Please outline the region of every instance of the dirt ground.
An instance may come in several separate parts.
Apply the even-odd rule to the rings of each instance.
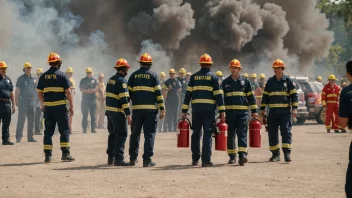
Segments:
[[[42,136],[35,136],[39,143],[28,143],[24,137],[22,143],[11,146],[0,146],[0,197],[133,197],[290,197],[344,197],[344,190],[345,174],[348,162],[348,151],[352,133],[342,134],[326,133],[323,125],[309,123],[302,126],[294,126],[293,133],[293,147],[292,156],[293,162],[289,164],[283,162],[275,163],[268,163],[269,156],[267,135],[263,132],[261,149],[249,148],[249,163],[242,167],[237,165],[231,166],[227,164],[228,158],[226,152],[220,151],[213,151],[213,160],[215,167],[210,168],[190,167],[191,159],[190,149],[176,149],[176,133],[157,133],[154,159],[158,166],[151,168],[143,168],[141,156],[143,152],[143,144],[140,151],[139,162],[136,167],[115,167],[106,165],[107,157],[105,152],[107,144],[107,130],[99,130],[97,134],[83,134],[76,129],[71,137],[71,144],[72,156],[76,158],[75,162],[61,162],[61,152],[59,146],[59,134],[53,137],[54,141],[53,162],[49,164],[44,164],[44,155],[42,149]],[[11,131],[11,139],[14,140],[15,127],[12,122]],[[128,153],[124,155],[128,160]]]

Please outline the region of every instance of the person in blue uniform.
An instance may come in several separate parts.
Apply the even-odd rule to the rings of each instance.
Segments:
[[[124,77],[126,76],[130,67],[126,59],[121,58],[116,61],[115,68],[117,73],[108,80],[106,90],[106,111],[105,113],[108,119],[108,130],[109,132],[107,154],[108,154],[108,165],[123,166],[129,166],[130,164],[124,161],[124,149],[128,131],[127,129],[126,118],[130,126],[132,121],[129,103],[129,93],[127,87],[127,82]]]
[[[20,143],[23,135],[23,130],[26,117],[27,117],[27,132],[28,130],[27,136],[28,142],[38,142],[32,137],[34,136],[33,132],[34,128],[33,123],[34,125],[34,114],[36,106],[36,98],[35,96],[36,92],[34,79],[31,74],[32,65],[28,61],[24,65],[23,70],[25,73],[18,78],[16,84],[15,100],[18,107],[18,118],[16,132],[16,143]]]
[[[149,167],[154,166],[157,164],[151,160],[154,153],[154,145],[156,133],[158,108],[160,112],[158,118],[163,119],[165,115],[165,107],[158,75],[150,70],[153,62],[152,57],[147,53],[143,53],[140,58],[140,69],[132,73],[128,81],[128,87],[130,96],[132,103],[132,121],[129,152],[130,156],[130,165],[132,166],[136,165],[138,156],[140,135],[142,127],[143,127],[145,141],[144,144],[143,167]]]
[[[349,127],[347,128],[352,129],[352,84],[350,84],[341,91],[339,103],[339,118],[340,126],[343,128]],[[346,197],[352,197],[352,140],[349,146],[349,161],[346,176],[346,180],[345,189]],[[350,83],[351,81],[352,83],[352,61],[348,61],[346,64],[346,77]]]
[[[249,116],[248,113],[248,109],[251,109],[253,119],[257,117],[257,108],[256,102],[252,88],[250,82],[239,74],[242,67],[240,61],[235,59],[230,62],[229,67],[231,71],[231,75],[222,82],[222,89],[224,93],[224,100],[226,112],[226,122],[228,125],[227,152],[230,158],[228,164],[235,164],[236,162],[237,152],[239,156],[239,165],[242,166],[248,161],[247,158],[248,149],[247,148],[247,136]],[[238,151],[236,148],[236,142],[235,137],[238,136]]]
[[[80,89],[82,93],[82,95],[81,110],[83,115],[82,122],[83,133],[87,133],[88,121],[88,113],[90,114],[91,124],[91,131],[92,133],[96,133],[96,129],[95,131],[96,125],[96,93],[98,90],[98,81],[94,78],[92,77],[93,71],[91,68],[86,68],[86,77],[81,80],[80,83]]]
[[[268,122],[268,130],[270,151],[272,152],[272,157],[268,160],[271,162],[275,162],[280,161],[280,153],[279,136],[278,132],[279,128],[281,133],[282,139],[282,149],[284,154],[284,158],[286,162],[291,162],[291,158],[290,154],[292,149],[292,132],[291,134],[292,125],[291,116],[297,116],[298,98],[297,94],[296,85],[290,78],[289,76],[283,74],[283,72],[286,66],[285,66],[283,61],[277,58],[274,62],[272,67],[274,71],[275,75],[273,77],[269,78],[265,87],[261,104],[260,113],[263,117],[265,110],[266,106],[269,106],[270,110],[267,122]]]
[[[52,138],[57,123],[60,135],[60,145],[62,153],[61,161],[72,161],[76,160],[70,155],[70,144],[69,137],[70,133],[69,120],[68,112],[72,116],[74,113],[73,106],[73,102],[70,90],[70,84],[69,80],[65,74],[59,70],[62,64],[62,60],[60,56],[56,53],[51,53],[48,58],[48,62],[50,66],[50,69],[43,73],[39,79],[37,87],[38,96],[39,98],[42,111],[44,111],[45,126],[44,135],[44,144],[45,162],[47,163],[51,162],[52,152],[53,147]],[[69,102],[69,108],[66,107],[67,102]]]
[[[0,63],[0,121],[2,124],[2,145],[15,145],[10,140],[9,128],[11,121],[11,114],[15,113],[16,110],[15,105],[13,89],[13,85],[11,80],[6,74],[7,68],[8,68],[6,63],[2,61]],[[11,107],[12,104],[12,109]]]
[[[177,127],[177,124],[178,116],[177,116],[179,104],[179,99],[180,93],[182,89],[182,85],[180,81],[176,78],[176,73],[174,69],[170,69],[169,72],[170,78],[164,82],[163,89],[167,92],[166,105],[166,110],[167,108],[166,115],[164,124],[165,130],[165,132],[175,132]]]
[[[181,92],[180,90],[179,94],[178,111],[176,116],[180,115],[182,112],[182,105],[185,95],[185,94],[187,90],[188,83],[188,79],[186,77],[187,72],[185,68],[181,68],[180,67],[179,72],[177,79],[181,84]]]
[[[182,113],[181,118],[186,119],[190,101],[192,104],[192,117],[193,133],[191,139],[192,161],[192,165],[198,165],[200,157],[202,158],[202,167],[209,167],[213,166],[211,159],[212,137],[212,127],[215,116],[216,108],[220,113],[220,117],[221,121],[225,121],[225,110],[223,94],[218,81],[219,81],[218,77],[209,70],[213,63],[212,58],[207,54],[205,54],[200,57],[199,63],[201,67],[200,71],[197,72],[191,76],[187,89],[184,101],[182,107]],[[200,150],[200,142],[202,131],[202,127],[204,131],[203,136],[203,144],[202,153]]]

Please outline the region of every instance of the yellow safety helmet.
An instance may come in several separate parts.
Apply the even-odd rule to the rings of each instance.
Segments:
[[[259,78],[260,76],[260,79],[262,79],[266,78],[265,74],[260,74]]]
[[[217,76],[221,76],[222,78],[223,74],[221,71],[217,71],[216,74]]]
[[[245,72],[242,76],[246,78],[248,78],[250,76],[246,73]]]
[[[180,68],[179,73],[184,74],[185,76],[186,72],[185,68]]]
[[[92,68],[86,68],[85,72],[88,73],[93,73],[93,72]]]
[[[32,67],[31,63],[27,62],[26,61],[23,67],[23,69],[30,68]]]
[[[66,73],[73,73],[74,72],[72,67],[68,67],[66,71]]]
[[[174,69],[170,69],[169,72],[169,74],[176,74],[176,71]]]
[[[43,69],[42,68],[38,68],[36,71],[37,76],[38,74],[42,74],[43,73]]]
[[[337,80],[335,76],[335,75],[332,74],[328,76],[328,80],[335,80],[336,81]]]
[[[317,79],[315,80],[320,80],[321,82],[322,78],[323,77],[319,76],[315,78]]]
[[[253,73],[253,75],[252,73],[250,77],[253,78],[257,78],[257,74],[255,73]]]
[[[165,72],[160,72],[160,77],[166,77],[166,76]]]
[[[8,68],[6,62],[2,61],[1,63],[0,61],[0,69],[3,69]]]
[[[188,73],[185,75],[190,76],[193,74],[191,72],[186,72]]]

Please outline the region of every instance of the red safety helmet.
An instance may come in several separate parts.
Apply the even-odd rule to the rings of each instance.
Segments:
[[[199,64],[213,64],[212,57],[211,56],[207,54],[204,54],[200,57]]]
[[[242,68],[241,65],[240,61],[236,59],[233,59],[230,63],[229,67],[232,68]]]
[[[127,60],[123,58],[119,58],[121,59],[118,59],[114,67],[115,68],[124,67],[131,68],[130,65],[129,65]]]
[[[48,63],[50,63],[60,61],[62,60],[59,54],[53,52],[52,54],[51,52],[48,58]]]
[[[138,62],[143,63],[153,63],[153,61],[151,55],[147,53],[145,53],[140,56],[140,61]]]
[[[273,68],[281,68],[279,67],[284,68],[287,66],[285,66],[283,61],[279,59],[276,59],[273,63],[272,69]]]

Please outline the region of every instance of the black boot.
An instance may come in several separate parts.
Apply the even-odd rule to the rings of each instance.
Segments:
[[[45,163],[50,163],[51,161],[51,156],[49,155],[45,155]]]
[[[341,129],[341,133],[347,133],[346,129]]]
[[[13,143],[8,140],[4,141],[3,140],[2,145],[14,145],[14,143]]]
[[[280,154],[275,154],[273,153],[272,157],[268,160],[271,162],[276,162],[280,161]]]
[[[76,159],[69,155],[71,154],[68,153],[63,153],[62,155],[62,159],[60,160],[65,161],[66,161],[70,162],[75,160]]]
[[[236,162],[236,157],[230,157],[230,160],[229,158],[228,164],[235,164]]]
[[[108,159],[107,164],[109,165],[113,165],[114,159],[113,157],[108,156]]]
[[[244,164],[248,162],[248,158],[247,160],[246,156],[240,156],[239,158],[239,162],[238,162],[240,166],[244,166]]]
[[[130,166],[135,166],[138,162],[138,160],[137,159],[133,160],[131,158],[130,162]]]
[[[97,133],[95,129],[94,129],[90,132],[93,133]]]
[[[336,129],[335,130],[334,129],[335,133],[340,133],[340,131]]]
[[[199,160],[195,160],[197,161],[192,161],[192,166],[198,166],[199,162]]]
[[[143,167],[152,167],[156,165],[156,163],[151,161],[152,160],[147,160],[149,161],[143,161]]]
[[[290,153],[286,153],[285,152],[284,157],[285,162],[291,162],[292,161],[290,155]]]
[[[114,166],[130,166],[130,163],[126,162],[123,160],[115,160],[114,162]]]
[[[211,162],[202,162],[202,167],[213,167],[213,163]]]

